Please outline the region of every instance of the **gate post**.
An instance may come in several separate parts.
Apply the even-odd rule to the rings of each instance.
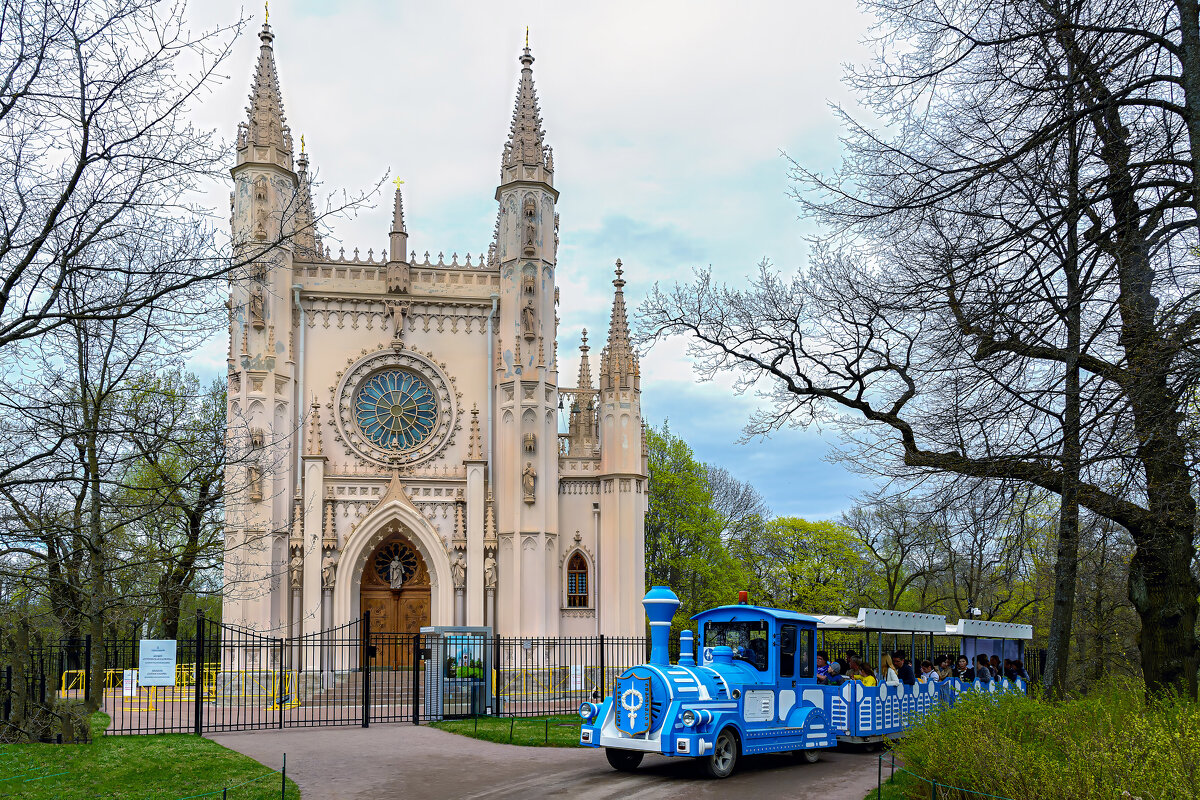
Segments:
[[[362,691],[362,727],[369,728],[370,704],[370,662],[371,658],[370,631],[370,609],[364,611],[361,623],[361,643]]]
[[[196,625],[194,639],[194,733],[199,736],[203,734],[203,723],[202,686],[204,678],[203,661],[204,625],[205,619],[203,609],[198,609],[196,613]]]
[[[493,715],[498,717],[501,716],[500,702],[501,696],[500,682],[501,674],[501,664],[500,660],[501,654],[500,640],[498,635],[493,635],[492,679],[493,683],[494,696]]]
[[[602,701],[606,697],[605,674],[605,638],[604,634],[600,634],[600,655],[599,659],[600,673],[600,681],[599,685],[600,691],[600,700]]]
[[[278,666],[278,677],[276,683],[276,704],[279,712],[278,719],[278,729],[284,728],[284,720],[285,698],[289,699],[286,691],[287,675],[288,673],[285,667],[284,660],[285,646],[283,637],[276,639],[278,650],[278,657],[276,662]]]
[[[413,637],[411,668],[412,672],[412,724],[419,725],[420,719],[420,677],[421,655],[421,633],[417,632]]]

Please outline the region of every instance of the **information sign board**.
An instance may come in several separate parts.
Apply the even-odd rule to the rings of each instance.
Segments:
[[[122,693],[123,697],[130,698],[138,696],[138,669],[124,669],[122,679]]]
[[[139,656],[139,670],[138,681],[143,686],[174,686],[176,682],[176,640],[156,640],[144,639],[140,641]]]

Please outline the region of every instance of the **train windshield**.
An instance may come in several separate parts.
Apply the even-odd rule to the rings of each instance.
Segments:
[[[735,658],[745,661],[753,665],[760,671],[766,671],[768,667],[768,623],[762,620],[742,622],[709,622],[704,625],[704,647],[728,646],[733,649]]]

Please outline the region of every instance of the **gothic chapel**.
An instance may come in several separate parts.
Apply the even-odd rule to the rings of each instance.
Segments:
[[[231,284],[228,392],[230,447],[239,454],[229,465],[223,620],[277,636],[310,634],[371,613],[371,628],[383,632],[414,632],[426,625],[488,625],[505,636],[641,635],[647,478],[638,360],[630,342],[618,260],[608,337],[594,386],[585,330],[575,387],[560,386],[556,278],[557,222],[553,153],[544,141],[528,46],[523,52],[510,134],[502,152],[496,224],[487,254],[419,256],[408,240],[400,190],[396,190],[388,248],[379,254],[331,252],[315,230],[307,153],[294,154],[274,61],[272,29],[264,23],[246,122],[238,126],[231,222],[235,249],[286,238]]]

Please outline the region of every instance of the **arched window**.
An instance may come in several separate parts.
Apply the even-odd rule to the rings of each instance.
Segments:
[[[568,561],[567,570],[567,606],[573,608],[583,608],[588,607],[588,569],[586,560],[580,552],[575,552]]]

